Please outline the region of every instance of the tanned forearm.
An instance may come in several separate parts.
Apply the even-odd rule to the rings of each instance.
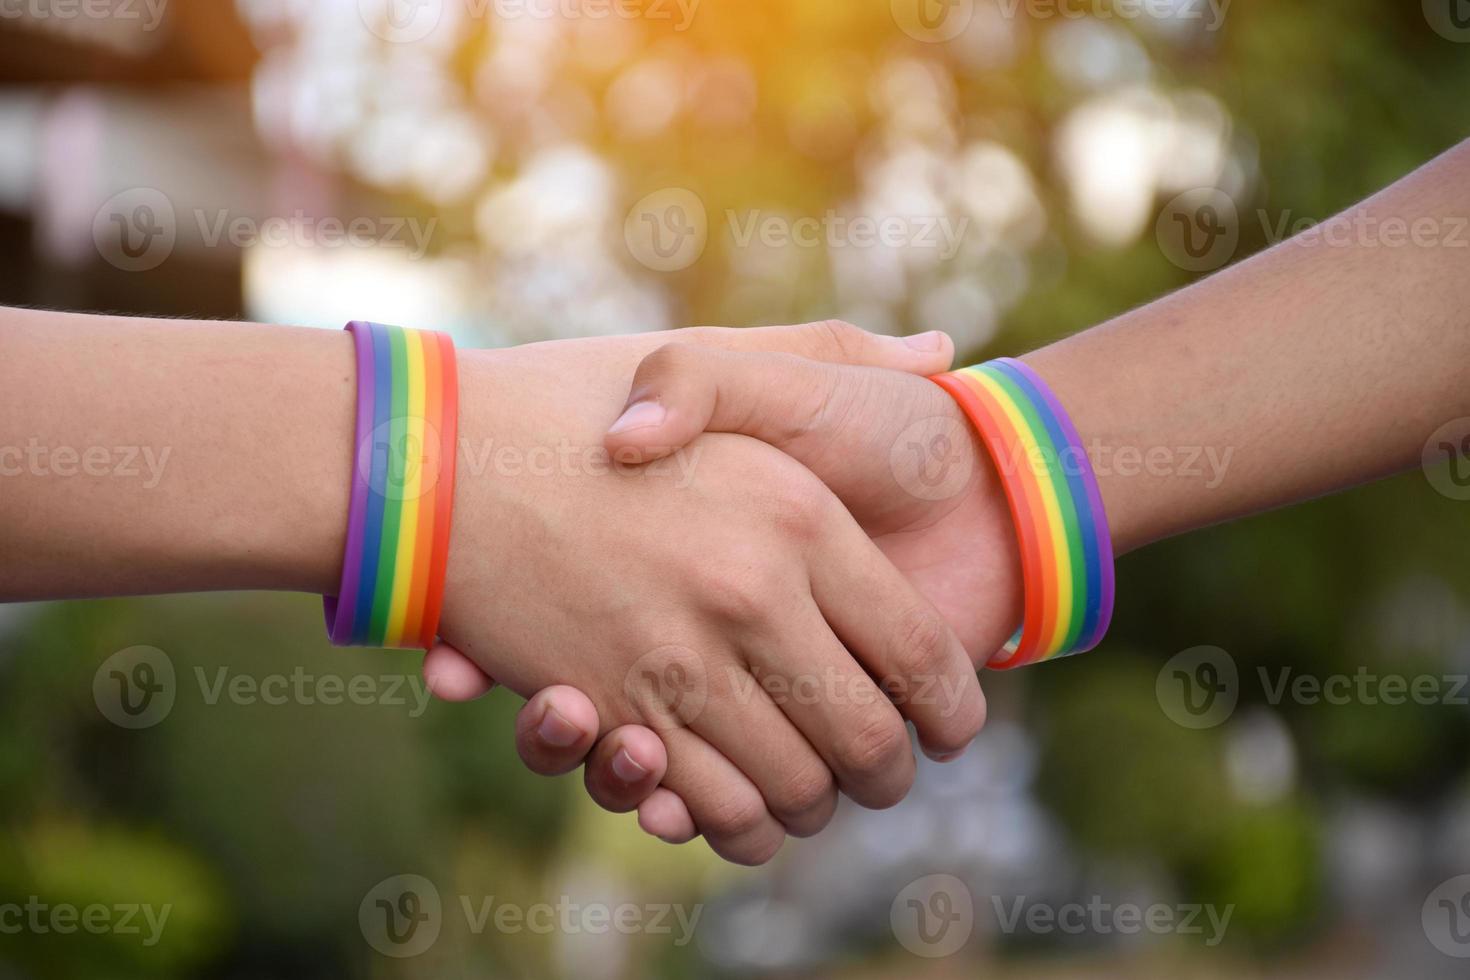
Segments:
[[[1120,553],[1181,531],[1312,497],[1416,466],[1425,441],[1439,425],[1470,412],[1470,148],[1467,142],[1330,222],[1170,296],[1029,355],[1026,359],[1053,387],[1075,420],[1096,467]]]
[[[340,570],[353,442],[355,374],[352,340],[345,332],[239,324],[89,316],[0,308],[0,554],[16,559],[0,561],[0,601],[245,588],[331,592]]]

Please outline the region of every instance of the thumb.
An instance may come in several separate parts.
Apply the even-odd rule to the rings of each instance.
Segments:
[[[956,403],[940,386],[927,379],[895,371],[818,362],[789,354],[725,350],[700,344],[670,344],[650,354],[637,369],[626,409],[605,435],[605,447],[620,464],[644,462],[673,454],[705,431],[737,433],[766,442],[802,463],[829,487],[867,528],[924,514],[934,502],[953,499],[967,485],[973,469],[963,461],[983,458],[983,448]],[[942,483],[932,487],[936,458]]]
[[[609,431],[605,445],[619,463],[646,462],[672,454],[704,431],[740,432],[788,450],[781,428],[766,422],[822,412],[823,402],[808,390],[814,375],[824,377],[829,386],[837,384],[836,374],[822,369],[829,365],[882,368],[919,377],[945,372],[952,364],[955,346],[946,333],[937,330],[906,337],[879,336],[837,319],[797,325],[754,328],[691,328],[677,332],[681,340],[654,351],[639,366],[625,410]],[[763,371],[779,369],[787,378],[783,385]]]
[[[488,693],[495,685],[495,681],[476,664],[461,652],[445,643],[439,642],[427,652],[422,664],[423,677],[430,692],[439,699],[450,702],[461,702],[474,700]]]
[[[780,447],[811,428],[842,382],[836,366],[788,354],[742,352],[695,344],[673,343],[656,350],[640,363],[633,380],[627,406],[608,431],[604,445],[619,463],[645,462],[670,455],[706,431],[742,433]]]

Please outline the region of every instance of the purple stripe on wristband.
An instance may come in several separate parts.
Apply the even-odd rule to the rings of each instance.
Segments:
[[[1097,624],[1090,636],[1080,637],[1074,652],[1079,653],[1093,649],[1106,634],[1112,618],[1115,598],[1114,558],[1108,521],[1093,467],[1070,416],[1048,386],[1035,371],[1021,361],[1005,357],[1004,363],[1022,373],[1034,386],[1058,422],[1067,440],[1080,453],[1079,467],[1095,529],[1095,537],[1101,576],[1101,592]]]
[[[333,643],[343,645],[351,642],[354,624],[355,598],[359,588],[362,562],[371,458],[364,459],[364,453],[370,452],[370,430],[374,417],[374,384],[363,381],[374,377],[374,360],[372,332],[368,324],[354,321],[346,329],[353,335],[358,375],[357,388],[357,406],[347,536],[341,585],[337,596],[324,597],[324,610],[328,632]],[[342,603],[344,595],[349,601]]]

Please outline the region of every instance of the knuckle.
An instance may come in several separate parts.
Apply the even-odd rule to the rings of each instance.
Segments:
[[[892,662],[901,680],[930,677],[937,677],[947,658],[949,647],[947,627],[936,611],[916,605],[907,610],[899,619],[894,632],[896,646]]]
[[[838,319],[829,319],[813,324],[819,343],[819,347],[825,359],[833,359],[845,362],[858,360],[865,348],[868,334],[852,324]]]
[[[780,816],[808,815],[825,808],[835,795],[835,784],[829,771],[823,766],[796,770],[786,778],[777,793]]]
[[[824,531],[831,501],[829,492],[812,480],[794,479],[781,480],[771,494],[771,524],[783,537],[803,542],[809,542],[820,537]]]
[[[861,777],[867,777],[879,774],[890,768],[909,752],[907,730],[896,716],[880,716],[869,721],[841,746],[839,757],[845,769]]]
[[[983,700],[976,698],[966,699],[974,704],[973,708],[967,707],[950,716],[941,716],[934,724],[923,726],[921,735],[924,746],[930,751],[947,754],[966,749],[979,733],[985,721],[985,709]]]
[[[739,794],[726,797],[714,804],[708,819],[708,828],[705,832],[728,838],[743,838],[756,833],[767,823],[768,814],[764,801],[756,794]]]
[[[725,622],[749,624],[762,621],[769,616],[771,609],[771,600],[761,576],[748,572],[713,573],[702,588],[712,613]]]
[[[647,385],[667,377],[676,376],[689,367],[697,356],[697,348],[689,343],[673,342],[662,346],[647,355],[641,363],[636,373],[635,385]]]

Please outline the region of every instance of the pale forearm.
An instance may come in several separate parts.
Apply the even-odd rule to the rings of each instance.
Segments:
[[[1415,466],[1425,440],[1442,422],[1470,414],[1470,236],[1463,221],[1470,212],[1470,144],[1464,144],[1325,225],[1162,300],[1027,356],[1069,409],[1092,456],[1121,552],[1182,531],[1336,490]]]
[[[347,333],[229,323],[156,320],[0,309],[0,555],[0,600],[253,588],[327,592],[334,588],[340,565],[352,452],[355,373],[351,340]]]

